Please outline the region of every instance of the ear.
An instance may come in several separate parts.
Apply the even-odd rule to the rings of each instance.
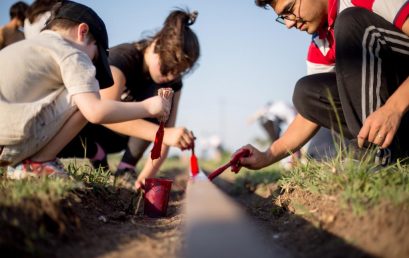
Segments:
[[[78,25],[78,27],[77,36],[80,41],[84,41],[86,38],[87,34],[89,31],[89,27],[86,23],[82,23]]]

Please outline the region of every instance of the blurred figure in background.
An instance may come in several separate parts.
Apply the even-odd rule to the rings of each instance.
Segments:
[[[251,123],[257,120],[267,133],[271,141],[270,143],[274,142],[280,137],[281,133],[285,131],[290,123],[293,121],[297,113],[293,106],[283,101],[278,101],[274,102],[269,102],[252,116],[248,121]],[[309,142],[305,153],[307,157],[320,161],[336,157],[337,151],[334,143],[339,143],[340,138],[339,134],[326,128],[321,128],[317,133]],[[288,163],[292,164],[295,158],[301,158],[301,152],[297,152],[289,158],[287,158],[282,160],[282,164],[286,167],[291,167]]]
[[[24,22],[24,32],[25,38],[30,38],[40,33],[40,32],[45,26],[46,22],[50,16],[51,12],[50,11],[54,4],[62,0],[36,0],[29,6],[26,15]]]
[[[263,107],[259,110],[249,119],[249,123],[253,123],[257,120],[267,133],[272,143],[273,142],[278,139],[282,131],[292,122],[296,115],[296,111],[294,107],[283,101],[269,102]]]
[[[19,1],[12,5],[9,12],[10,16],[10,21],[0,29],[0,49],[1,49],[11,44],[24,39],[24,33],[20,30],[24,23],[25,15],[28,5],[24,2]]]
[[[201,146],[201,155],[204,159],[216,161],[214,162],[220,162],[222,159],[223,153],[225,152],[225,148],[224,148],[222,139],[219,135],[215,134],[213,134],[207,137],[200,137],[199,145]]]
[[[251,117],[248,119],[249,123],[253,123],[257,120],[269,137],[269,145],[275,141],[281,136],[281,132],[285,131],[288,126],[294,119],[297,113],[293,106],[283,101],[273,101],[269,102],[259,110]],[[281,161],[281,165],[287,169],[292,167],[301,156],[301,152],[297,151],[287,158],[286,158]]]

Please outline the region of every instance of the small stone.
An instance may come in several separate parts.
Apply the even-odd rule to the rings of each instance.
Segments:
[[[106,217],[102,215],[98,217],[98,220],[104,223],[106,223],[108,221]]]

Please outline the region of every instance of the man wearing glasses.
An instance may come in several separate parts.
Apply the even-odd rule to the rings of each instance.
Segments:
[[[294,105],[299,113],[282,137],[271,145],[267,151],[261,152],[250,145],[243,147],[251,150],[251,156],[240,161],[243,166],[253,169],[258,169],[274,163],[304,145],[317,131],[320,127],[333,128],[347,138],[352,140],[361,148],[375,148],[375,162],[380,165],[386,165],[399,158],[409,157],[409,78],[409,20],[409,1],[405,0],[256,0],[256,5],[266,8],[271,7],[278,15],[276,21],[290,28],[295,28],[313,35],[307,59],[309,75],[300,79],[297,83],[293,97]]]

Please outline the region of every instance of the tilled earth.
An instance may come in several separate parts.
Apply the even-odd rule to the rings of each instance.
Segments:
[[[292,189],[287,192],[281,190],[276,183],[253,185],[244,181],[244,186],[233,185],[233,178],[225,175],[220,179],[216,179],[216,184],[230,194],[233,198],[244,206],[250,216],[256,219],[260,229],[265,231],[267,237],[290,252],[295,257],[409,257],[409,239],[406,234],[409,230],[409,205],[394,205],[390,203],[383,203],[369,210],[362,215],[356,215],[350,210],[335,196],[328,196],[316,195],[306,192],[301,189]]]
[[[1,257],[99,257],[180,257],[183,247],[183,225],[184,221],[183,208],[187,178],[187,172],[175,169],[161,174],[165,177],[174,179],[167,217],[159,219],[153,219],[143,216],[143,203],[139,194],[125,189],[97,187],[86,187],[73,193],[67,198],[57,204],[47,200],[27,200],[17,207],[1,209],[0,228],[0,249]],[[284,193],[275,183],[259,185],[252,185],[248,183],[238,187],[233,178],[225,173],[214,181],[219,187],[242,205],[261,232],[266,242],[284,249],[293,257],[409,257],[409,224],[408,207],[388,204],[382,204],[370,210],[362,216],[357,216],[343,207],[335,196],[318,196],[296,189]]]
[[[85,188],[72,193],[70,197],[58,203],[54,203],[43,200],[39,203],[29,201],[15,209],[3,209],[2,213],[19,221],[18,225],[0,220],[1,231],[0,236],[0,249],[1,257],[148,257],[180,257],[182,245],[182,222],[183,218],[182,209],[187,179],[186,171],[173,170],[166,172],[164,176],[174,179],[168,210],[168,217],[157,219],[145,217],[143,213],[143,199],[139,194],[126,189],[110,188]]]

